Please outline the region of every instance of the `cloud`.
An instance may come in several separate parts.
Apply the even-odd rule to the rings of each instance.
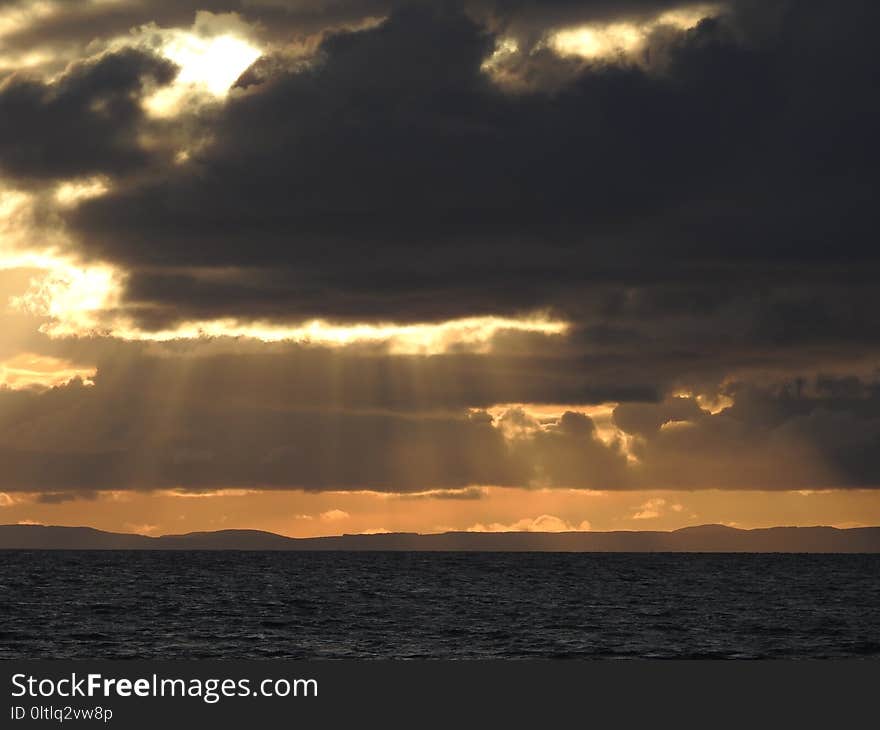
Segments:
[[[154,533],[159,529],[159,525],[149,524],[125,523],[125,526],[129,531],[134,533],[148,536]]]
[[[590,531],[590,522],[584,519],[576,526],[556,516],[545,514],[534,518],[524,518],[511,524],[491,523],[487,525],[478,522],[465,530],[471,532],[508,532],[512,531],[547,532]]]
[[[487,496],[487,490],[483,487],[466,487],[457,489],[438,489],[409,493],[402,493],[396,496],[401,499],[412,500],[423,500],[427,499],[446,500],[477,500],[482,499]]]
[[[609,420],[600,432],[590,414],[569,409],[531,420],[529,428],[510,429],[510,419],[522,421],[522,408],[494,413],[473,406],[487,395],[474,377],[481,365],[493,365],[492,356],[405,359],[406,369],[398,356],[372,356],[370,361],[337,352],[306,365],[316,353],[296,348],[286,354],[160,357],[115,354],[100,365],[92,387],[79,381],[42,391],[0,390],[0,488],[4,493],[38,492],[54,502],[76,493],[164,490],[180,497],[247,495],[258,489],[366,490],[419,499],[479,499],[487,485],[595,490],[672,489],[793,489],[868,488],[880,485],[880,394],[873,385],[837,396],[806,381],[800,391],[732,385],[727,391],[734,405],[718,412],[700,411],[687,428],[650,428],[630,437]],[[379,383],[433,383],[427,391],[373,387]],[[533,361],[520,364],[526,391]],[[514,377],[508,395],[523,395]],[[369,369],[383,362],[394,372]],[[472,392],[453,385],[469,381]],[[562,382],[572,376],[557,370]]]
[[[105,172],[119,174],[143,167],[150,161],[151,154],[139,139],[143,117],[140,100],[146,89],[167,84],[175,77],[176,69],[172,63],[142,51],[127,49],[85,61],[76,62],[51,84],[16,74],[0,82],[0,172],[22,178],[66,178]]]
[[[197,125],[206,143],[183,166],[156,158],[154,171],[64,213],[79,238],[75,250],[110,260],[124,272],[124,298],[112,305],[147,331],[179,328],[191,338],[201,322],[226,323],[212,332],[257,334],[304,321],[420,323],[552,309],[584,343],[608,349],[727,358],[765,356],[768,346],[841,342],[853,347],[869,336],[879,301],[868,276],[862,284],[821,257],[865,259],[859,244],[872,220],[863,194],[873,169],[863,150],[877,110],[858,84],[870,77],[870,4],[857,3],[850,13],[829,13],[804,5],[783,14],[748,3],[722,4],[696,27],[674,27],[652,41],[651,54],[665,59],[662,70],[619,61],[572,66],[566,82],[551,94],[541,88],[518,94],[501,93],[480,69],[500,38],[517,37],[527,50],[558,29],[620,22],[642,24],[688,6],[667,2],[551,4],[464,2],[462,13],[371,4],[359,17],[388,18],[373,25],[356,22],[357,4],[253,4],[229,2],[215,9],[237,13],[235,29],[267,27],[295,36],[298,24],[326,31],[307,63],[279,66],[210,115],[148,130],[160,150],[172,148]],[[146,10],[123,2],[109,12],[55,7],[30,30],[35,34],[120,33],[152,21],[163,33],[194,28],[195,6],[154,3]],[[84,61],[36,95],[62,96],[70,81],[120,54]],[[851,160],[836,181],[806,160]],[[846,104],[814,104],[817,95],[844,96],[862,113],[839,115]],[[123,172],[104,148],[89,151],[94,164]],[[71,156],[40,151],[40,159],[62,162]],[[832,227],[838,243],[833,252],[822,244]],[[117,137],[86,130],[98,145]],[[148,59],[142,51],[127,48],[125,58]],[[357,134],[351,134],[347,119],[357,119]]]
[[[666,500],[662,498],[653,498],[644,502],[639,508],[630,518],[636,520],[654,519],[660,516],[666,504]]]
[[[92,491],[81,491],[71,492],[59,491],[57,492],[45,492],[37,494],[34,501],[41,504],[62,504],[83,499],[90,500],[97,499],[99,493]]]
[[[13,17],[0,7],[3,54],[30,48],[52,57],[11,72],[0,54],[0,251],[20,308],[0,314],[5,387],[0,389],[0,486],[7,495],[32,490],[51,500],[82,491],[179,490],[190,495],[254,489],[371,490],[426,499],[476,499],[483,485],[601,490],[660,489],[824,489],[880,486],[880,395],[877,374],[880,297],[876,284],[877,184],[876,3],[856,2],[839,11],[820,4],[721,3],[700,22],[656,24],[680,2],[466,1],[460,4],[220,2],[210,18],[266,52],[230,93],[159,120],[145,114],[145,102],[179,72],[146,41],[199,33],[195,3],[46,3]],[[645,29],[635,49],[587,58],[553,49],[558,33],[616,25]],[[504,47],[503,80],[485,64]],[[647,505],[634,514],[676,510],[676,505]],[[170,342],[120,341],[154,335]]]
[[[423,322],[551,308],[574,320],[585,315],[581,294],[587,286],[648,287],[636,295],[657,314],[700,297],[716,301],[704,325],[715,333],[725,317],[737,317],[733,301],[761,294],[761,273],[772,269],[777,280],[752,325],[750,340],[833,336],[833,321],[847,321],[837,306],[795,289],[808,278],[811,290],[841,284],[829,260],[865,260],[871,252],[860,243],[876,221],[864,191],[873,167],[863,149],[877,111],[862,89],[873,63],[860,22],[841,12],[826,33],[848,38],[845,51],[822,39],[821,54],[805,52],[818,42],[810,32],[787,33],[774,14],[737,6],[735,10],[658,40],[668,61],[661,72],[622,63],[578,65],[569,83],[554,92],[503,93],[480,71],[497,38],[466,14],[409,8],[368,29],[328,34],[309,65],[282,70],[230,100],[210,123],[210,139],[194,161],[86,202],[66,215],[84,251],[129,269],[125,300],[143,327],[172,328],[184,321],[219,317],[273,321]],[[798,6],[795,20],[802,29],[822,20],[821,10]],[[815,104],[816,93],[853,103],[860,113],[839,114],[839,106]],[[832,184],[818,161],[849,160]],[[838,244],[833,253],[823,243],[832,232]],[[592,331],[626,333],[626,325]],[[797,277],[784,263],[799,260]],[[876,298],[865,289],[850,296]]]
[[[685,423],[705,415],[704,411],[693,397],[675,397],[660,403],[634,403],[617,405],[613,414],[614,421],[620,428],[628,433],[643,436],[653,434],[666,424]]]
[[[83,367],[54,357],[27,353],[21,353],[0,362],[0,387],[4,386],[15,389],[30,388],[43,388],[64,385],[76,378],[91,385],[91,379],[95,374],[95,368]]]
[[[255,493],[255,490],[241,489],[226,489],[204,490],[192,491],[185,488],[179,488],[175,489],[161,490],[162,496],[168,496],[176,498],[193,499],[208,499],[220,497],[243,497]],[[188,455],[196,461],[198,461],[200,455],[198,453]],[[180,459],[181,454],[178,454],[178,462]]]
[[[344,510],[334,509],[333,509],[320,513],[320,519],[327,521],[335,521],[346,520],[350,518],[350,514]]]

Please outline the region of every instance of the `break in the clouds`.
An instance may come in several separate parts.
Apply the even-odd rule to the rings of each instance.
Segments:
[[[877,195],[876,4],[867,2],[602,2],[487,0],[444,2],[21,2],[0,2],[0,288],[11,303],[0,339],[0,490],[63,494],[66,490],[272,488],[375,490],[419,493],[484,485],[594,489],[828,489],[880,485],[880,404],[878,393]]]

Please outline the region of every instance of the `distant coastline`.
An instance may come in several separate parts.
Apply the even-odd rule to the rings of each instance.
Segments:
[[[32,525],[0,525],[0,550],[266,550],[289,551],[427,551],[622,552],[880,553],[880,526],[843,529],[831,527],[779,527],[745,530],[719,525],[702,525],[670,531],[548,532],[448,532],[436,534],[399,533],[345,535],[322,537],[294,538],[257,530],[225,530],[153,537],[135,534],[106,532],[92,528]]]

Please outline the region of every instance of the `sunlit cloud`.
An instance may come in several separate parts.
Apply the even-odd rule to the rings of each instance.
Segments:
[[[327,521],[338,521],[350,519],[350,514],[344,510],[336,509],[331,509],[320,514],[320,519]]]
[[[99,176],[78,180],[66,181],[61,183],[56,187],[54,196],[57,203],[62,207],[73,207],[85,200],[101,196],[109,190],[109,182],[104,178]]]
[[[45,254],[40,258],[34,258],[23,264],[47,270],[45,274],[33,278],[27,291],[20,295],[12,297],[10,304],[15,308],[36,316],[49,318],[49,322],[41,326],[41,331],[53,337],[76,336],[92,336],[112,333],[104,321],[106,311],[114,309],[118,304],[121,288],[121,276],[113,267],[100,265],[80,266],[71,261]]]
[[[325,494],[343,497],[362,496],[380,500],[477,500],[488,496],[491,488],[487,486],[470,486],[458,488],[440,488],[405,492],[381,491],[368,489],[350,490],[327,490]]]
[[[562,56],[575,56],[591,60],[632,54],[644,47],[651,33],[664,26],[682,30],[693,28],[703,19],[717,14],[720,6],[701,4],[670,10],[646,21],[632,21],[585,25],[556,31],[549,35],[546,41],[547,45]]]
[[[569,30],[559,31],[551,37],[549,42],[552,47],[562,55],[573,55],[589,58],[596,58],[623,53],[631,52],[643,41],[643,35],[637,26],[622,23],[596,27],[583,27]]]
[[[49,0],[21,0],[17,2],[13,2],[0,9],[0,38],[7,36],[46,20],[56,13],[61,9],[61,3]]]
[[[34,214],[35,196],[31,193],[0,185],[0,268],[5,269],[29,266],[34,260],[34,253],[27,250],[28,244],[32,244],[31,231],[34,224]]]
[[[429,499],[452,500],[473,500],[482,499],[488,496],[490,490],[486,487],[465,487],[459,488],[435,489],[403,493],[384,493],[385,498],[412,499]]]
[[[696,396],[696,401],[701,408],[713,416],[734,405],[734,399],[728,395],[720,393],[713,395],[700,394]]]
[[[619,449],[630,463],[637,463],[638,459],[634,452],[635,438],[618,427],[613,418],[614,409],[620,404],[614,402],[596,404],[578,404],[514,403],[496,404],[486,409],[493,419],[493,425],[500,429],[507,439],[527,438],[539,431],[546,431],[558,427],[560,419],[567,412],[581,413],[589,417],[595,426],[595,437],[606,446]]]
[[[493,52],[489,57],[485,59],[481,65],[481,70],[486,73],[493,74],[503,73],[505,62],[509,60],[520,52],[520,46],[516,39],[512,38],[502,37],[497,40]]]
[[[53,56],[47,52],[37,51],[33,51],[29,53],[19,54],[4,54],[0,53],[0,71],[21,71],[35,68],[53,61]]]
[[[700,393],[696,394],[689,390],[677,390],[670,396],[674,398],[694,399],[701,409],[712,415],[716,415],[726,409],[734,405],[735,402],[733,398],[727,394],[721,392],[713,393]]]
[[[616,436],[618,429],[613,425],[612,416],[614,409],[618,404],[614,401],[600,404],[569,404],[547,403],[511,403],[495,404],[485,410],[497,420],[513,410],[520,410],[534,421],[536,427],[544,426],[557,423],[564,413],[571,411],[582,413],[590,417],[597,426],[597,434],[601,427],[605,432],[600,438],[607,439],[609,443]]]
[[[242,497],[258,493],[258,490],[248,489],[228,488],[230,489],[220,489],[200,491],[192,491],[180,489],[164,490],[159,490],[155,493],[160,496],[165,496],[174,498],[193,499],[203,499],[233,497]]]
[[[69,361],[54,357],[29,353],[21,353],[0,362],[0,386],[14,389],[47,388],[61,386],[69,383],[77,377],[87,385],[93,385],[92,379],[96,374],[95,367],[80,367]]]
[[[652,498],[642,503],[638,509],[630,518],[634,520],[646,520],[659,518],[666,504],[666,500],[662,498]]]
[[[52,210],[71,208],[86,200],[105,194],[109,189],[109,181],[102,176],[84,178],[61,181],[41,195],[29,190],[19,189],[7,181],[0,179],[0,270],[15,268],[54,268],[60,261],[71,262],[71,258],[62,252],[70,247],[70,238],[58,221]]]
[[[464,318],[437,323],[398,324],[394,323],[338,325],[317,319],[295,326],[262,322],[249,322],[229,318],[201,321],[184,322],[172,329],[159,331],[146,331],[123,321],[111,329],[112,335],[129,340],[171,341],[169,340],[226,337],[243,337],[269,342],[291,341],[324,345],[346,345],[365,342],[386,343],[391,354],[430,354],[444,352],[454,347],[464,347],[470,351],[487,351],[494,337],[502,331],[536,332],[551,335],[563,334],[567,329],[567,323],[540,315],[520,319],[488,316]]]
[[[680,430],[690,428],[696,424],[692,421],[684,420],[670,420],[660,424],[660,430],[663,431]]]
[[[680,32],[694,28],[703,19],[718,16],[724,5],[703,3],[685,6],[648,17],[621,19],[610,22],[596,22],[565,27],[548,28],[536,43],[527,44],[525,39],[511,36],[499,36],[492,53],[486,57],[481,65],[481,70],[492,78],[495,83],[512,90],[523,89],[551,88],[564,77],[538,73],[536,77],[528,61],[549,51],[559,57],[587,62],[624,62],[632,64],[645,64],[649,57],[646,53],[653,35],[666,29]]]
[[[501,332],[528,332],[556,335],[565,334],[568,324],[540,314],[521,318],[511,318],[487,316],[465,318],[438,323],[396,324],[336,324],[317,319],[293,325],[225,318],[181,322],[175,328],[155,331],[142,329],[125,312],[123,305],[124,275],[113,267],[102,265],[79,267],[63,261],[49,258],[42,260],[30,260],[30,264],[49,269],[45,276],[34,278],[27,292],[13,298],[13,306],[35,315],[50,318],[40,330],[51,337],[114,337],[122,340],[164,342],[179,340],[224,338],[245,338],[268,342],[291,342],[329,346],[342,346],[360,343],[384,344],[390,354],[432,354],[445,352],[455,348],[476,352],[489,352],[494,338]]]
[[[0,186],[0,270],[27,269],[37,272],[31,279],[27,290],[0,304],[50,320],[46,325],[47,333],[56,325],[64,333],[76,322],[76,329],[84,333],[97,329],[100,317],[98,313],[116,305],[121,288],[122,277],[114,267],[98,263],[84,265],[67,252],[71,241],[60,227],[40,220],[37,211],[40,202],[34,193]],[[102,177],[60,182],[52,191],[51,199],[58,207],[71,207],[86,199],[106,193],[107,183]]]
[[[19,0],[3,4],[0,8],[0,70],[26,70],[54,64],[56,68],[71,59],[65,55],[57,56],[57,48],[53,51],[40,48],[33,48],[23,52],[18,48],[14,48],[8,53],[3,53],[3,38],[39,27],[43,24],[52,21],[58,22],[58,16],[70,8],[73,3],[68,0]],[[121,4],[127,0],[77,0],[77,5],[82,8],[90,6]]]
[[[370,498],[380,500],[417,500],[428,499],[451,500],[475,500],[488,496],[492,487],[486,486],[471,486],[458,488],[441,488],[406,492],[392,491],[381,491],[370,489],[338,490],[328,490],[323,493],[329,496],[348,497],[354,496]]]
[[[146,536],[149,536],[156,533],[159,529],[159,525],[142,523],[144,524],[130,523],[126,523],[125,526],[130,532]]]
[[[664,57],[664,53],[650,53],[654,40],[695,28],[703,19],[717,17],[725,7],[724,2],[689,4],[666,12],[629,17],[619,16],[615,19],[568,25],[546,26],[536,39],[529,34],[517,34],[517,27],[510,28],[510,35],[497,36],[492,52],[482,62],[481,69],[494,83],[511,92],[551,91],[573,80],[584,64],[601,63],[621,63],[645,67],[657,67]]]
[[[504,524],[495,522],[487,524],[477,523],[467,528],[466,531],[471,532],[560,532],[589,531],[591,527],[590,521],[584,520],[576,525],[570,523],[554,515],[544,514],[534,518],[524,518],[510,524]]]

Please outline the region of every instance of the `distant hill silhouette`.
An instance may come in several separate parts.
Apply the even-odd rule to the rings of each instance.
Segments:
[[[449,532],[436,534],[396,533],[305,538],[292,538],[256,530],[226,530],[154,537],[131,534],[105,532],[91,528],[29,525],[0,525],[0,549],[139,550],[327,550],[360,551],[524,551],[597,552],[814,552],[869,553],[880,552],[880,527],[841,529],[830,527],[778,527],[762,529],[742,530],[719,525],[701,525],[668,532],[660,531],[566,532],[557,533],[523,532],[482,533],[466,532]]]

